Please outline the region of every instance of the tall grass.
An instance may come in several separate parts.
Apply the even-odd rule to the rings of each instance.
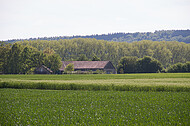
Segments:
[[[125,91],[172,91],[177,92],[181,91],[186,92],[190,92],[190,74],[130,74],[126,75],[1,75],[0,78],[0,88],[6,88],[27,89],[37,89],[58,90],[90,90],[98,91],[96,90]]]

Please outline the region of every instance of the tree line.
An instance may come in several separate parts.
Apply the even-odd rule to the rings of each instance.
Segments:
[[[53,49],[57,54],[59,54],[63,61],[76,60],[82,55],[84,55],[89,61],[95,55],[103,61],[109,60],[110,61],[116,66],[117,66],[120,59],[125,56],[135,56],[139,58],[142,58],[146,56],[149,56],[153,58],[158,60],[164,67],[168,67],[170,65],[178,63],[178,62],[183,63],[190,61],[190,44],[188,44],[181,42],[169,41],[171,42],[165,41],[161,41],[161,42],[145,40],[138,42],[129,43],[123,42],[117,43],[119,42],[111,42],[103,40],[89,39],[85,39],[80,38],[76,39],[70,39],[61,40],[55,41],[57,40],[49,41],[44,40],[22,41],[16,43],[26,46],[31,46],[42,52],[47,48]]]
[[[115,37],[111,39],[111,41],[124,42],[130,42],[146,40],[157,41],[176,41],[181,42],[190,43],[190,30],[162,30],[158,31],[153,32],[155,33],[150,32],[146,32],[142,33],[139,32],[135,33],[126,33],[122,35],[118,36]]]
[[[133,33],[114,33],[98,35],[99,34],[93,35],[79,36],[63,36],[51,37],[47,37],[31,38],[27,39],[28,41],[33,40],[46,40],[50,41],[55,40],[65,39],[82,38],[94,38],[98,40],[114,41],[119,42],[130,42],[146,40],[157,41],[176,41],[181,42],[190,43],[190,30],[159,30],[161,31],[149,32],[142,32],[144,33],[139,32]],[[8,40],[7,42],[9,43],[13,43],[19,41],[25,41],[22,39],[16,39],[12,40]]]
[[[164,69],[171,67],[174,64],[180,63],[184,64],[190,61],[190,45],[182,42],[169,41],[171,42],[164,41],[158,42],[153,41],[145,40],[138,42],[127,43],[125,42],[112,42],[103,40],[89,39],[78,38],[78,39],[52,40],[53,41],[42,40],[24,41],[20,41],[14,44],[5,44],[1,43],[0,50],[1,55],[0,60],[0,68],[3,73],[26,73],[35,67],[39,66],[43,64],[54,71],[58,71],[58,68],[62,62],[60,61],[89,60],[95,61],[100,60],[104,61],[108,60],[111,61],[121,74],[123,68],[123,73],[127,73],[123,67],[121,61],[123,57],[133,57],[134,63],[140,66],[141,62],[140,61],[147,56],[151,58],[151,63],[153,64],[159,62]],[[142,65],[142,68],[138,68],[138,71],[144,67]],[[159,69],[155,72],[161,71],[163,70]],[[133,72],[137,72],[137,69],[133,71]],[[59,64],[52,64],[56,62]],[[139,71],[143,73],[143,70]],[[129,69],[133,67],[128,67]]]

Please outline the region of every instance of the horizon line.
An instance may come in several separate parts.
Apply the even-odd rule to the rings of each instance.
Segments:
[[[132,32],[117,32],[103,33],[91,34],[81,35],[83,34],[78,35],[80,34],[72,35],[64,35],[60,36],[62,35],[52,36],[47,36],[39,37],[41,36],[36,37],[22,38],[16,38],[18,39],[14,38],[8,39],[0,40],[2,42],[4,42],[12,40],[21,40],[36,39],[44,38],[47,37],[45,38],[58,37],[75,37],[79,36],[83,37],[88,36],[92,36],[99,35],[97,36],[103,35],[116,34],[121,33],[125,34],[130,33],[153,33],[157,31],[173,31],[177,30],[175,31],[180,30],[190,30],[190,29],[186,28],[188,29],[175,29],[167,30],[161,29],[163,30],[159,30],[149,31],[151,32],[147,31],[143,31],[139,32],[138,31]]]

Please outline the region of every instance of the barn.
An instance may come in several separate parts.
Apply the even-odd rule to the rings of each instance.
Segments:
[[[63,72],[66,66],[71,63],[74,64],[74,70],[77,71],[88,71],[92,70],[90,71],[102,70],[107,74],[117,74],[117,72],[115,68],[111,62],[109,61],[62,61],[62,67],[60,69],[61,72]]]
[[[43,65],[41,66],[36,68],[34,72],[36,74],[52,74],[54,72],[45,66]]]

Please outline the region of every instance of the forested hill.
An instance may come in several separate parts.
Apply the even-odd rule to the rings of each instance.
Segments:
[[[116,41],[117,42],[131,42],[144,40],[161,41],[176,41],[181,42],[190,43],[190,30],[159,30],[161,31],[156,31],[152,33],[153,32],[146,32],[142,33],[138,32],[134,33],[116,33],[108,34],[96,35],[78,36],[68,36],[50,37],[34,38],[26,39],[29,40],[38,40],[36,39],[45,40],[56,40],[65,39],[82,38],[94,38],[98,40]],[[17,41],[21,41],[25,39],[15,39],[13,40],[9,40],[5,42],[13,43]]]

